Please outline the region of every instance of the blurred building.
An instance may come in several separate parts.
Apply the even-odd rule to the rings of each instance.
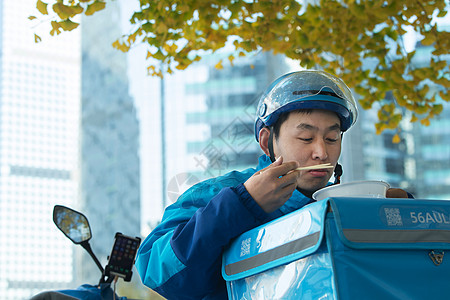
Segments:
[[[277,77],[289,70],[284,57],[272,55],[268,53],[262,53],[237,59],[230,65],[224,64],[223,69],[216,69],[215,65],[221,56],[206,57],[183,72],[177,72],[173,75],[165,76],[162,82],[163,114],[164,118],[163,122],[164,151],[162,160],[165,167],[165,182],[163,182],[163,197],[166,205],[176,200],[179,195],[191,185],[201,180],[212,177],[222,175],[231,170],[242,170],[256,165],[258,157],[262,153],[255,139],[254,132],[255,111],[259,94]]]
[[[113,245],[115,232],[120,232],[127,235],[140,236],[140,163],[138,155],[139,149],[139,126],[133,101],[128,92],[127,61],[125,54],[113,48],[112,44],[122,33],[120,25],[120,3],[112,2],[107,5],[105,10],[96,13],[94,17],[83,17],[81,32],[82,55],[81,74],[81,141],[81,164],[80,183],[82,210],[89,219],[93,235],[90,245],[104,267]],[[77,280],[83,283],[97,284],[101,274],[94,262],[81,248],[82,256],[79,265]]]
[[[49,34],[50,28],[45,25],[34,27],[28,16],[35,14],[36,1],[30,0],[22,1],[0,1],[0,244],[0,299],[28,299],[32,295],[43,290],[67,287],[71,286],[73,279],[73,256],[72,245],[54,225],[52,219],[52,211],[55,203],[74,207],[78,198],[79,176],[79,153],[80,89],[81,63],[80,48],[80,32],[67,33],[57,38],[50,38]],[[44,40],[36,45],[34,38],[34,32],[39,33]]]
[[[450,105],[438,96],[436,102],[442,104],[444,108],[440,115],[432,119],[429,126],[424,126],[417,122],[412,127],[412,132],[414,139],[414,146],[413,156],[415,164],[416,175],[416,179],[414,183],[415,192],[418,197],[434,199],[443,199],[450,200]],[[428,63],[433,48],[423,46],[417,43],[415,64],[420,66],[424,64]],[[440,91],[444,87],[432,86],[429,92]],[[446,73],[446,78],[450,81],[450,73]],[[450,31],[450,26],[446,25],[446,30]],[[450,62],[450,56],[446,58]]]
[[[76,287],[80,283],[98,283],[100,272],[81,247],[73,245],[52,223],[52,211],[55,204],[65,205],[84,213],[88,218],[92,228],[92,248],[104,266],[112,247],[115,231],[138,237],[140,232],[140,172],[138,152],[139,128],[133,101],[129,95],[125,55],[112,48],[111,43],[121,34],[119,17],[120,11],[113,2],[107,10],[83,21],[86,27],[51,38],[49,24],[43,23],[38,26],[27,18],[35,13],[36,1],[0,1],[0,242],[0,299],[25,299],[44,290]],[[34,32],[42,36],[42,42],[35,44]]]
[[[437,95],[436,102],[443,104],[444,109],[440,115],[432,119],[429,126],[423,126],[420,122],[410,123],[410,112],[404,111],[404,120],[400,123],[401,133],[401,141],[397,144],[391,143],[395,131],[387,130],[376,136],[374,125],[377,120],[377,109],[365,110],[359,109],[360,116],[358,122],[349,132],[344,134],[344,145],[342,155],[344,170],[343,182],[359,180],[382,180],[387,182],[393,187],[400,187],[407,190],[413,194],[415,198],[432,199],[450,199],[450,106]],[[424,47],[419,41],[416,45],[413,63],[419,67],[429,63],[433,47]],[[434,85],[430,89],[430,93],[445,88]],[[385,101],[394,101],[390,94],[387,94]],[[441,29],[448,31],[448,26]],[[447,72],[447,80],[450,78]]]
[[[379,135],[376,134],[374,125],[377,121],[377,112],[375,109],[367,110],[358,107],[359,114],[357,123],[347,132],[343,136],[343,145],[341,157],[344,173],[342,177],[342,182],[347,182],[365,180],[382,180],[387,182],[393,187],[399,187],[410,190],[413,182],[415,179],[415,174],[410,174],[407,169],[408,162],[411,162],[412,157],[409,151],[414,144],[411,133],[411,126],[402,126],[402,141],[397,144],[391,142],[395,132],[387,130]]]

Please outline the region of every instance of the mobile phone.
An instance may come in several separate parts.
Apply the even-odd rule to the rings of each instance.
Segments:
[[[124,278],[125,281],[130,281],[132,274],[132,269],[138,249],[140,245],[141,239],[138,237],[132,237],[124,235],[118,231],[115,236],[114,244],[110,255],[108,259],[108,263],[105,269],[105,275],[108,276],[112,275]]]

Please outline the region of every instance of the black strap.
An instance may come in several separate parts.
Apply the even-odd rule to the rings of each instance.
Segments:
[[[341,165],[338,163],[337,163],[335,168],[334,170],[334,174],[335,180],[334,184],[339,184],[340,182],[340,177],[341,177],[343,173],[343,169]]]
[[[271,127],[269,127],[270,132],[269,137],[268,144],[269,156],[272,163],[275,162],[275,157],[273,147],[273,135],[274,129],[272,125]]]

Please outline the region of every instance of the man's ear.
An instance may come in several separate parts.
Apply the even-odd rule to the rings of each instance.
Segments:
[[[270,135],[270,129],[266,127],[265,127],[261,129],[259,133],[259,143],[260,147],[265,154],[269,156],[270,155],[268,145],[268,143]]]

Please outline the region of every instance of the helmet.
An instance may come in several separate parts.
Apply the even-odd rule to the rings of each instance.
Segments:
[[[306,70],[289,73],[282,76],[273,82],[260,97],[256,112],[257,116],[255,124],[255,134],[257,141],[259,138],[259,133],[262,128],[266,126],[272,126],[278,119],[281,113],[301,109],[321,109],[333,111],[339,116],[341,123],[341,130],[345,131],[351,127],[356,121],[357,117],[357,110],[356,103],[351,91],[343,81],[339,78],[323,71],[313,70]]]

